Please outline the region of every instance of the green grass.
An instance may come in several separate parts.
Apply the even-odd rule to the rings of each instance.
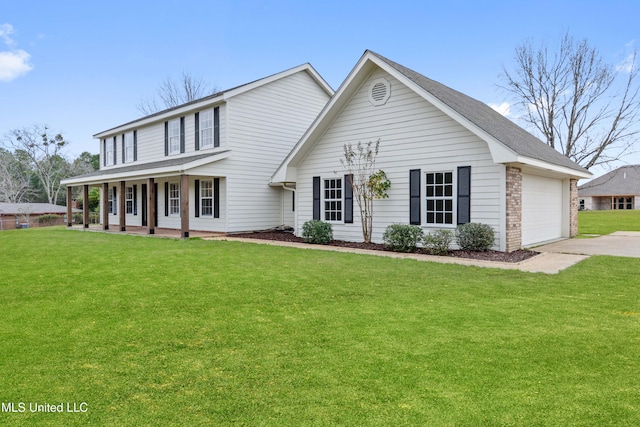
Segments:
[[[626,210],[610,211],[583,211],[579,212],[579,234],[598,234],[600,235],[609,234],[616,231],[640,231],[640,210]]]
[[[640,417],[640,287],[636,286],[640,260],[595,256],[555,276],[431,263],[408,260],[230,242],[185,241],[73,231],[56,228],[0,232],[0,402],[89,404],[87,413],[29,413],[0,413],[0,425],[140,425],[375,426],[636,425]]]

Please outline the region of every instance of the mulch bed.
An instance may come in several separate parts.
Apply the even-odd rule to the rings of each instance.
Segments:
[[[502,262],[520,262],[539,254],[538,252],[527,250],[522,250],[514,251],[509,253],[491,250],[484,252],[478,252],[459,250],[452,250],[445,256]],[[298,237],[287,231],[278,231],[271,230],[255,232],[232,234],[233,237],[257,239],[279,241],[304,243],[302,238]],[[385,245],[374,243],[350,242],[339,240],[333,240],[328,244],[332,246],[383,251],[390,251]],[[429,252],[422,248],[418,248],[414,253],[429,254]]]

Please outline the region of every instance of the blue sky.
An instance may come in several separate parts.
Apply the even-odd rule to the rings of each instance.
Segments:
[[[436,80],[489,104],[501,104],[509,98],[496,87],[502,66],[512,66],[515,46],[530,38],[555,42],[565,31],[577,38],[587,38],[609,63],[620,64],[640,40],[640,1],[482,1],[309,1],[150,1],[146,2],[113,0],[106,2],[0,0],[0,137],[12,129],[45,123],[54,131],[60,131],[70,143],[69,154],[74,156],[84,151],[99,152],[99,144],[91,135],[142,116],[136,108],[142,98],[151,96],[161,81],[168,77],[178,77],[184,70],[223,90],[308,62],[336,89],[366,49],[370,49]],[[626,163],[640,163],[640,157],[634,155]]]

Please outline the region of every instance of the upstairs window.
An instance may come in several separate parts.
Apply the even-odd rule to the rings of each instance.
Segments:
[[[426,224],[453,224],[453,207],[454,203],[453,194],[453,172],[429,172],[425,174],[426,184]]]
[[[325,221],[342,221],[342,179],[339,178],[335,179],[324,179],[324,217]]]
[[[214,146],[213,133],[213,110],[209,109],[199,113],[200,127],[200,148],[206,148]]]
[[[124,162],[126,163],[134,161],[134,136],[133,132],[129,132],[124,134]]]
[[[114,144],[110,143],[110,142],[105,140],[105,165],[113,165],[114,163]]]
[[[181,132],[180,131],[180,119],[175,119],[168,122],[168,136],[169,154],[177,154],[181,152],[180,145]]]

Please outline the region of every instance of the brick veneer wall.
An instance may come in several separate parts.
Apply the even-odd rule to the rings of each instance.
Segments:
[[[507,166],[506,171],[506,251],[510,252],[521,249],[522,245],[522,172],[519,168]]]
[[[578,180],[574,179],[570,179],[570,237],[575,237],[578,233],[578,214],[579,206],[578,191],[577,184]]]

